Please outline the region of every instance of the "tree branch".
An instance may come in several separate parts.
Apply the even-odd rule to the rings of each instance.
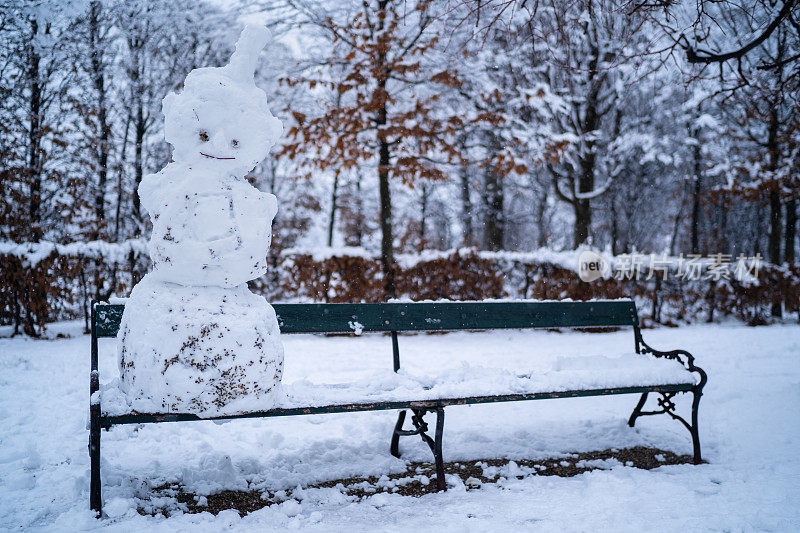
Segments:
[[[688,39],[683,35],[678,38],[686,41],[687,62],[695,64],[723,63],[731,59],[738,59],[742,57],[765,41],[790,13],[797,0],[786,0],[782,8],[776,17],[761,34],[749,43],[736,50],[724,53],[715,53],[705,50],[696,49],[688,43]]]

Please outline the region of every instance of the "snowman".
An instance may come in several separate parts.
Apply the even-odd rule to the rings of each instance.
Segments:
[[[274,405],[282,373],[283,351],[275,312],[265,299],[250,292],[246,283],[266,273],[266,258],[271,239],[271,223],[277,211],[276,196],[256,190],[244,177],[263,159],[282,132],[282,125],[269,111],[265,92],[255,86],[253,75],[258,55],[268,40],[264,27],[246,26],[228,64],[221,68],[200,68],[188,74],[182,92],[168,94],[163,101],[166,140],[173,146],[173,161],[158,173],[144,177],[138,189],[141,203],[150,215],[153,227],[148,247],[154,268],[134,287],[124,312],[118,340],[121,387],[132,409],[139,412],[191,412],[205,417],[268,409]]]

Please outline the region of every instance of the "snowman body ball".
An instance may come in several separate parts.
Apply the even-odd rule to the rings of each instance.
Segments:
[[[277,211],[276,196],[256,190],[244,177],[263,159],[282,132],[282,125],[268,110],[266,94],[254,84],[253,75],[257,57],[267,40],[266,28],[246,26],[228,65],[221,68],[200,68],[187,75],[182,92],[169,94],[163,101],[166,140],[173,146],[173,161],[162,170],[143,179],[138,190],[141,203],[151,217],[153,228],[148,247],[154,268],[133,289],[124,313],[117,343],[122,388],[132,409],[139,412],[189,412],[204,416],[215,416],[273,407],[282,375],[283,351],[275,312],[265,299],[250,292],[246,283],[264,274],[271,237],[271,223]]]

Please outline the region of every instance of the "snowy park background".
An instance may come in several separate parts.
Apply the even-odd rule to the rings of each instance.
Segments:
[[[0,528],[42,530],[388,529],[502,530],[795,530],[800,527],[800,471],[797,459],[800,327],[800,266],[796,265],[800,146],[800,8],[797,1],[635,3],[622,0],[543,1],[383,0],[360,2],[288,0],[9,0],[0,11]],[[277,197],[278,213],[251,205],[255,249],[273,235],[267,256],[236,263],[252,291],[272,302],[373,302],[407,300],[635,299],[647,342],[660,349],[687,348],[711,377],[699,413],[705,465],[676,464],[645,471],[613,460],[592,463],[593,470],[571,477],[544,476],[516,463],[482,469],[491,482],[467,484],[450,474],[447,493],[403,496],[385,475],[403,473],[411,462],[430,460],[424,444],[405,438],[403,460],[387,454],[394,414],[387,412],[117,427],[103,434],[104,521],[87,510],[88,322],[91,302],[124,299],[153,267],[147,243],[153,233],[169,247],[175,238],[165,218],[154,231],[152,206],[165,201],[161,192],[140,198],[141,190],[160,191],[165,165],[174,170],[168,179],[191,181],[165,138],[163,97],[181,91],[191,70],[225,65],[245,21],[268,27],[272,37],[255,61],[255,82],[284,131],[267,157],[227,175],[241,187],[237,202]],[[645,417],[634,430],[624,425],[636,398],[619,396],[447,408],[446,461],[577,459],[570,454],[644,446],[687,455],[692,446],[683,427],[665,417]],[[563,331],[472,332],[402,335],[403,368],[424,375],[487,375],[513,375],[535,363],[559,365],[564,356],[591,373],[599,357],[630,352],[630,332]],[[391,367],[388,338],[354,331],[356,338],[285,335],[285,382],[364,383]],[[167,487],[179,486],[199,499],[227,490],[276,490],[284,501],[253,512],[192,513]],[[246,98],[240,123],[210,109],[218,128],[253,132],[224,149],[267,152]],[[370,476],[384,492],[357,498],[341,487],[314,487],[327,481]],[[119,376],[114,339],[102,339],[100,369],[103,384]],[[578,274],[586,254],[604,265],[601,278],[586,282]],[[172,137],[202,144],[210,135],[173,122]],[[186,266],[200,269],[186,284],[207,285],[202,261],[183,255]],[[222,169],[233,158],[202,155]],[[213,191],[218,172],[199,173]]]

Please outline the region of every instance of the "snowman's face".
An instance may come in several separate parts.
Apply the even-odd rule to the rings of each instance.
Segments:
[[[198,94],[194,92],[185,92],[180,95],[170,95],[165,101],[166,122],[165,133],[166,140],[174,147],[173,157],[175,161],[187,163],[221,172],[242,175],[251,170],[266,156],[277,136],[275,131],[277,120],[258,106],[237,94],[229,92],[223,97],[219,94]]]

